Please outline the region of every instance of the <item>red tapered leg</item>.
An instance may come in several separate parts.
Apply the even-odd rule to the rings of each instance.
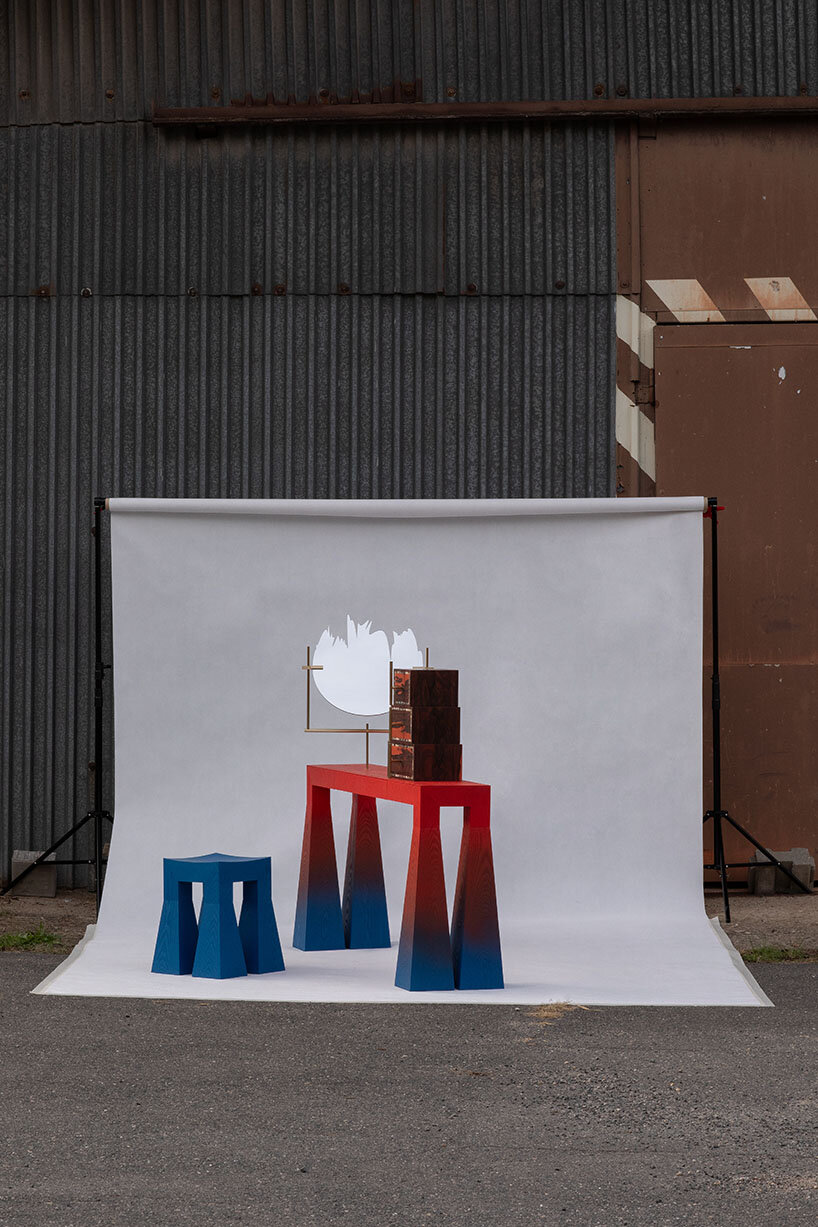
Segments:
[[[452,922],[452,945],[455,985],[460,989],[500,988],[504,987],[490,829],[490,810],[488,798],[464,809],[464,821]]]
[[[345,945],[341,909],[330,803],[329,789],[308,785],[308,793],[293,942],[296,948],[304,950],[343,949]]]
[[[421,799],[415,803],[413,829],[395,984],[399,987],[415,991],[454,988],[454,983],[439,824],[440,805]]]
[[[372,797],[353,794],[342,911],[346,944],[349,948],[387,948],[391,945],[388,923],[376,800]]]

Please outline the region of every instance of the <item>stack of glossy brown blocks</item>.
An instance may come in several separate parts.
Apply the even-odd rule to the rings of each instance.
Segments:
[[[393,690],[390,721],[387,773],[391,777],[420,781],[437,780],[460,780],[462,768],[462,747],[460,743],[460,710],[458,704],[458,671],[416,667],[416,669],[395,669],[393,677]]]

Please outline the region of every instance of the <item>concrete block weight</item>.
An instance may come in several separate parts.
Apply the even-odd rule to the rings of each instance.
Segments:
[[[761,852],[755,852],[755,864],[748,869],[748,888],[750,892],[759,895],[798,893],[798,889],[783,872],[774,865]],[[815,876],[815,861],[807,848],[794,848],[787,851],[773,851],[773,856],[810,890],[812,890]]]
[[[57,870],[54,853],[47,860],[27,874],[25,878],[14,887],[11,894],[15,896],[55,897],[57,888]],[[12,857],[11,880],[22,872],[40,856],[40,852],[33,850],[15,850]]]

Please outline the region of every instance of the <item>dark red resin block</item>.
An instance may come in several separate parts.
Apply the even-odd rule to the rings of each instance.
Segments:
[[[458,670],[450,670],[418,668],[414,669],[395,669],[393,676],[393,706],[428,708],[434,707],[453,708],[458,706]]]
[[[424,744],[438,743],[455,744],[460,741],[460,709],[456,707],[393,707],[390,711],[390,738],[398,740]]]
[[[418,781],[453,781],[460,780],[462,776],[462,746],[458,744],[417,744],[410,742],[390,739],[388,753],[387,774],[392,777]]]

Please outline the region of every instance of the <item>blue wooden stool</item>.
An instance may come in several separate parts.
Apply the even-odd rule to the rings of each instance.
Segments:
[[[285,970],[271,896],[271,862],[269,857],[249,858],[214,853],[204,856],[176,859],[164,858],[164,899],[152,966],[152,972],[218,979]],[[233,905],[233,887],[235,882],[243,882],[243,900],[238,926]],[[201,882],[203,887],[202,903],[197,924],[192,897],[192,882]]]

